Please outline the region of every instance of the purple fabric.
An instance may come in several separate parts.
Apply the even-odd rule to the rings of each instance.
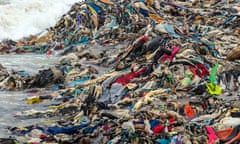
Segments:
[[[77,18],[78,20],[78,24],[77,22],[78,26],[81,24],[81,16],[82,15],[78,14]]]

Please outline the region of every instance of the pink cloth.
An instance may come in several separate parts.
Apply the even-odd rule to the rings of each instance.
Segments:
[[[214,144],[214,143],[217,139],[217,137],[213,128],[209,126],[206,126],[206,129],[208,133],[208,144]]]
[[[164,61],[168,59],[169,59],[171,62],[179,50],[179,47],[175,45],[173,45],[172,48],[171,55],[164,54],[161,58],[161,61]]]

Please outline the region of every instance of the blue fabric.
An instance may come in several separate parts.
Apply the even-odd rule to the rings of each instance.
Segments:
[[[23,135],[28,133],[31,132],[32,129],[28,129],[26,130],[22,130],[21,129],[20,134],[24,134]]]
[[[163,25],[165,29],[168,33],[169,34],[172,36],[177,38],[180,37],[176,32],[175,34],[174,28],[170,25],[166,23],[163,24]]]
[[[51,134],[55,134],[53,135],[57,134],[62,133],[68,134],[71,134],[75,132],[80,129],[84,128],[85,127],[89,125],[87,124],[82,124],[78,126],[72,126],[64,127],[60,127],[56,126],[48,127],[48,130],[47,131]]]
[[[159,121],[157,120],[150,120],[150,126],[151,130],[152,130],[154,126],[159,124]]]
[[[24,71],[18,71],[17,73],[20,75],[25,77],[30,76],[30,74]]]
[[[204,122],[206,125],[210,125],[212,118],[207,118],[209,119],[204,120]]]
[[[146,17],[150,16],[149,15],[149,12],[146,10],[141,8],[140,7],[139,12]]]
[[[131,109],[133,109],[134,108],[134,104],[133,104],[128,107]]]
[[[98,125],[97,125],[93,127],[89,127],[83,130],[83,132],[84,134],[89,133],[93,133],[96,128],[97,130]]]
[[[196,34],[192,34],[192,36],[197,37],[201,36],[200,35],[195,33]]]
[[[128,4],[127,7],[131,14],[134,14],[134,10],[130,4]]]
[[[58,85],[54,85],[52,88],[53,91],[57,91],[59,88],[59,86]]]
[[[88,42],[89,40],[90,39],[86,36],[84,36],[78,41],[78,45],[80,43]]]
[[[157,142],[159,144],[170,144],[170,140],[162,138],[163,139],[158,139]]]
[[[100,7],[92,2],[88,2],[88,3],[97,13],[98,14],[100,15],[102,11],[101,12],[101,7]]]
[[[83,36],[79,41],[76,41],[70,45],[73,46],[83,43],[90,41],[88,40],[90,39],[86,36]]]
[[[233,20],[235,16],[231,16],[225,20],[224,23],[225,24]]]

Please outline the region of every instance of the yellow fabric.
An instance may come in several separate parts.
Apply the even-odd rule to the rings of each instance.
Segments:
[[[59,104],[61,105],[54,106],[50,106],[47,108],[55,109],[59,109],[63,107],[63,104]]]
[[[26,101],[26,103],[30,104],[42,102],[42,100],[38,97],[40,96],[35,96],[28,98]]]
[[[212,83],[206,83],[206,87],[207,87],[209,93],[213,95],[216,94],[217,95],[221,94],[222,90],[220,86],[216,84]]]
[[[93,9],[95,8],[92,8],[89,4],[88,7],[92,14],[96,14],[97,16],[97,12]]]

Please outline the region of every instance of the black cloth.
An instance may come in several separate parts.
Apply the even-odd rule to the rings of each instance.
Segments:
[[[142,40],[140,41],[136,44],[133,46],[130,56],[132,57],[130,58],[135,58],[136,56],[140,56],[141,54],[141,52],[143,48],[145,41]]]
[[[37,74],[32,84],[32,87],[43,87],[51,83],[54,79],[54,74],[52,70],[50,69],[45,69],[47,70],[43,70],[38,73],[40,74]]]

